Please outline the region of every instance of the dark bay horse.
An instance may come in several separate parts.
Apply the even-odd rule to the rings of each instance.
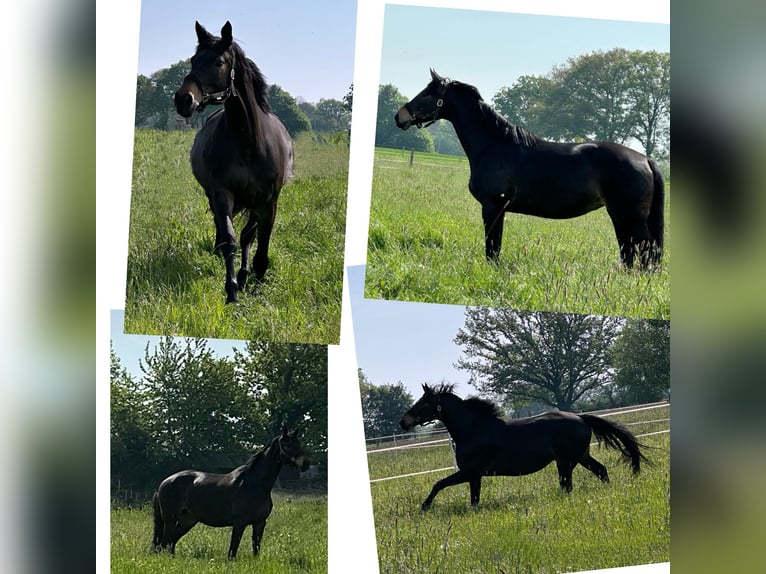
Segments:
[[[400,425],[405,430],[437,420],[442,421],[455,444],[457,472],[437,482],[421,506],[426,511],[431,505],[435,496],[446,487],[468,482],[470,486],[470,501],[473,506],[479,505],[482,476],[519,476],[538,472],[555,460],[558,468],[560,487],[568,492],[572,490],[572,470],[579,463],[605,482],[609,481],[606,467],[589,454],[592,433],[601,442],[620,451],[624,459],[631,464],[634,473],[639,473],[641,461],[646,460],[634,435],[620,425],[593,415],[554,411],[531,417],[511,420],[502,417],[497,406],[488,400],[475,397],[463,399],[454,394],[454,385],[442,384],[436,388],[423,384],[424,395],[401,417]]]
[[[470,164],[469,191],[481,203],[485,235],[485,253],[488,260],[497,260],[501,247],[505,211],[555,219],[573,218],[605,206],[614,226],[622,263],[627,268],[632,267],[637,253],[642,269],[657,268],[661,261],[664,239],[664,182],[654,161],[635,151],[616,143],[561,143],[546,141],[524,128],[511,124],[485,103],[475,87],[443,78],[431,69],[431,81],[422,91],[396,113],[394,122],[403,130],[445,118],[452,123]]]
[[[252,525],[252,547],[254,555],[258,553],[267,518],[273,509],[271,491],[283,465],[294,465],[305,471],[310,464],[297,435],[298,427],[290,434],[286,426],[280,435],[273,438],[268,445],[252,456],[248,462],[226,474],[216,474],[193,470],[185,470],[172,475],[163,480],[153,497],[154,521],[153,546],[155,550],[168,549],[173,555],[177,541],[199,522],[214,527],[232,526],[228,558],[235,558],[242,535],[247,525]]]
[[[191,59],[191,70],[175,95],[175,106],[180,116],[189,117],[209,104],[222,104],[223,108],[212,115],[197,134],[191,152],[192,171],[205,191],[216,227],[215,248],[222,253],[226,268],[225,290],[228,302],[237,302],[237,291],[243,288],[251,271],[249,257],[251,246],[257,233],[258,241],[252,264],[257,281],[262,281],[268,266],[268,247],[275,218],[280,190],[293,173],[293,153],[292,142],[285,127],[271,111],[267,95],[267,84],[259,69],[233,40],[231,24],[227,21],[221,31],[221,37],[214,36],[196,22],[198,45]],[[246,210],[250,216],[240,234],[241,266],[235,278],[234,270],[237,241],[233,225],[233,215]]]

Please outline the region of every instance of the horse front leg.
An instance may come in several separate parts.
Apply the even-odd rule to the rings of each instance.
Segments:
[[[470,496],[471,506],[478,506],[480,498],[481,486],[481,475],[473,478],[469,481],[470,489]]]
[[[229,560],[235,559],[238,549],[246,524],[239,523],[235,523],[232,528],[230,544],[227,556]]]
[[[214,207],[214,219],[216,227],[216,250],[220,249],[224,259],[226,271],[225,288],[227,295],[227,303],[237,302],[238,285],[235,276],[234,269],[237,244],[236,236],[233,225],[233,201],[228,193],[223,192],[215,194],[213,203]]]
[[[260,549],[261,542],[266,523],[266,521],[264,520],[252,524],[252,546],[253,554],[257,555]]]
[[[251,212],[247,222],[240,235],[241,259],[241,266],[237,276],[237,283],[240,291],[244,289],[251,269],[249,260],[252,244],[255,238],[256,232],[258,225],[258,219],[255,213]]]
[[[497,261],[501,248],[504,223],[504,216],[505,212],[503,208],[488,202],[482,203],[482,216],[484,225],[485,237],[485,253],[487,261]]]
[[[253,269],[255,273],[257,281],[262,282],[264,278],[266,270],[269,264],[268,253],[270,238],[273,229],[277,208],[277,203],[275,199],[265,212],[261,213],[259,217],[257,233],[258,237],[258,244],[253,259]]]
[[[442,490],[447,487],[471,481],[475,478],[466,472],[459,469],[457,472],[443,479],[436,482],[432,488],[431,492],[422,504],[421,508],[424,511],[429,509],[436,495]]]

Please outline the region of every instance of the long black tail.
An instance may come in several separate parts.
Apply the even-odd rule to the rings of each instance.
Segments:
[[[620,451],[625,461],[630,463],[634,474],[639,473],[641,461],[649,462],[641,452],[639,447],[645,447],[638,442],[635,436],[623,426],[594,415],[584,414],[579,414],[580,418],[590,426],[598,441],[603,443],[607,446]]]
[[[653,241],[651,258],[654,265],[660,265],[664,248],[664,214],[665,188],[663,179],[656,164],[653,160],[649,159],[649,163],[654,179],[654,191],[647,223]]]
[[[154,518],[154,530],[152,544],[154,549],[156,550],[160,548],[164,529],[164,522],[162,518],[159,501],[159,496],[158,492],[154,492],[152,499],[152,502]]]

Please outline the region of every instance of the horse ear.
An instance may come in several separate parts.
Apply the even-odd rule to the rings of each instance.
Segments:
[[[223,41],[227,44],[231,44],[233,40],[232,33],[232,26],[229,20],[224,25],[221,30],[221,37]]]
[[[214,41],[214,37],[197,21],[195,21],[195,28],[199,44],[209,44]]]
[[[433,68],[430,68],[430,73],[433,81],[442,82],[443,78],[437,74]]]

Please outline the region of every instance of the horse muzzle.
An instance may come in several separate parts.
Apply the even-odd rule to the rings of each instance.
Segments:
[[[198,108],[201,112],[200,102],[202,101],[202,94],[199,89],[197,82],[191,79],[186,78],[183,83],[174,96],[174,102],[177,113],[183,117],[187,118],[191,116]]]
[[[414,417],[408,414],[405,414],[400,421],[400,426],[405,432],[410,430],[419,423],[419,418]]]
[[[396,113],[394,117],[397,127],[403,130],[407,130],[413,123],[413,117],[405,105]]]

